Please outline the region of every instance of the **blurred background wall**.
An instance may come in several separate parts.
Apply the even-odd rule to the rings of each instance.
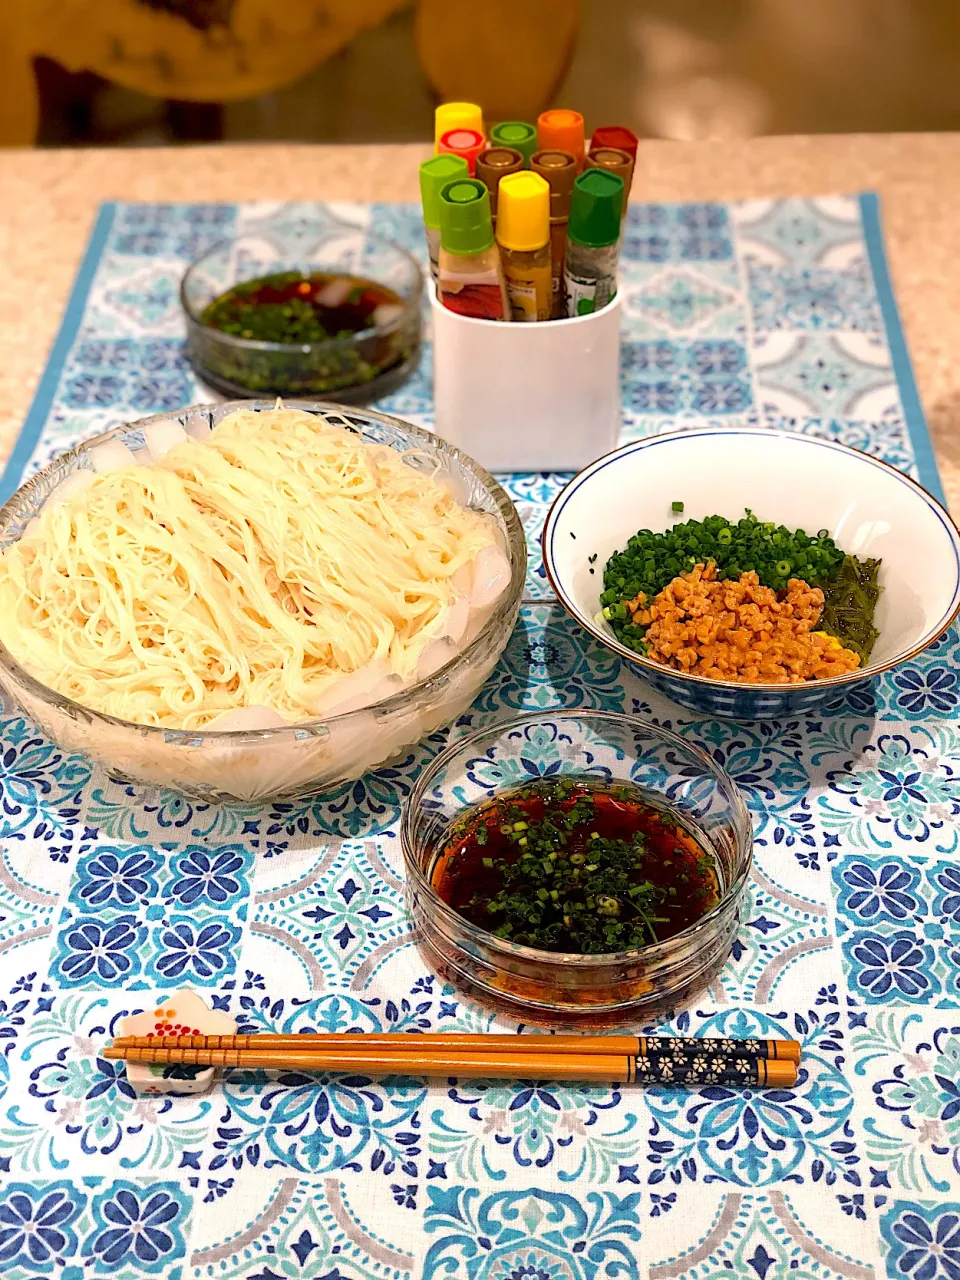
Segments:
[[[960,125],[960,0],[580,0],[272,0],[0,0],[9,7],[17,65],[5,76],[0,55],[0,98],[8,96],[7,142],[53,145],[141,145],[198,140],[407,141],[430,137],[436,99],[477,96],[492,117],[529,116],[549,105],[575,105],[590,124],[623,122],[643,136],[690,139],[776,133],[957,129]],[[35,117],[12,103],[18,78],[36,97]]]

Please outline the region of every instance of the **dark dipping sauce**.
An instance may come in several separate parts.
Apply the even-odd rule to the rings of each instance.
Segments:
[[[211,301],[201,314],[201,322],[235,337],[272,342],[304,344],[347,337],[375,326],[374,314],[379,306],[403,307],[401,297],[392,290],[369,279],[341,274],[317,272],[307,276],[299,272],[282,272],[240,283]]]
[[[432,884],[441,899],[472,924],[501,938],[544,951],[585,954],[604,954],[632,950],[669,939],[700,920],[720,899],[715,857],[701,846],[673,811],[652,805],[639,789],[623,785],[602,788],[593,779],[567,779],[534,783],[510,790],[466,812],[455,824],[433,871]]]
[[[367,278],[342,273],[285,271],[240,282],[206,304],[196,320],[188,312],[187,355],[201,379],[229,396],[323,396],[334,393],[343,401],[361,402],[386,393],[411,373],[419,349],[421,317],[418,298],[405,300],[391,288]]]

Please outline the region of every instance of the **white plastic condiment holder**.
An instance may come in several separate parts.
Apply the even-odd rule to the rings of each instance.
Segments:
[[[579,470],[618,444],[621,422],[619,379],[620,327],[620,299],[617,295],[606,308],[586,316],[540,323],[505,323],[464,317],[440,305],[431,285],[435,411],[435,432],[494,472],[514,471]]]

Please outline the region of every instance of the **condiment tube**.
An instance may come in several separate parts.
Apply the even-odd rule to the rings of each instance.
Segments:
[[[567,319],[532,324],[502,323],[465,316],[441,305],[431,285],[435,411],[435,432],[476,459],[490,471],[578,470],[617,445],[621,423],[619,371],[621,306],[618,294],[601,310]]]

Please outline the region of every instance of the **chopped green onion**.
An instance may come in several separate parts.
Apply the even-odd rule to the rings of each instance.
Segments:
[[[748,510],[742,518],[734,522],[720,515],[678,523],[665,533],[655,533],[648,529],[638,530],[628,541],[624,550],[613,554],[605,565],[600,606],[618,641],[636,653],[645,653],[644,626],[636,623],[627,604],[642,594],[648,603],[672,580],[699,563],[714,563],[719,580],[736,580],[745,572],[755,571],[761,584],[781,592],[792,576],[824,589],[839,573],[845,557],[825,528],[814,535],[769,521],[761,522]]]

